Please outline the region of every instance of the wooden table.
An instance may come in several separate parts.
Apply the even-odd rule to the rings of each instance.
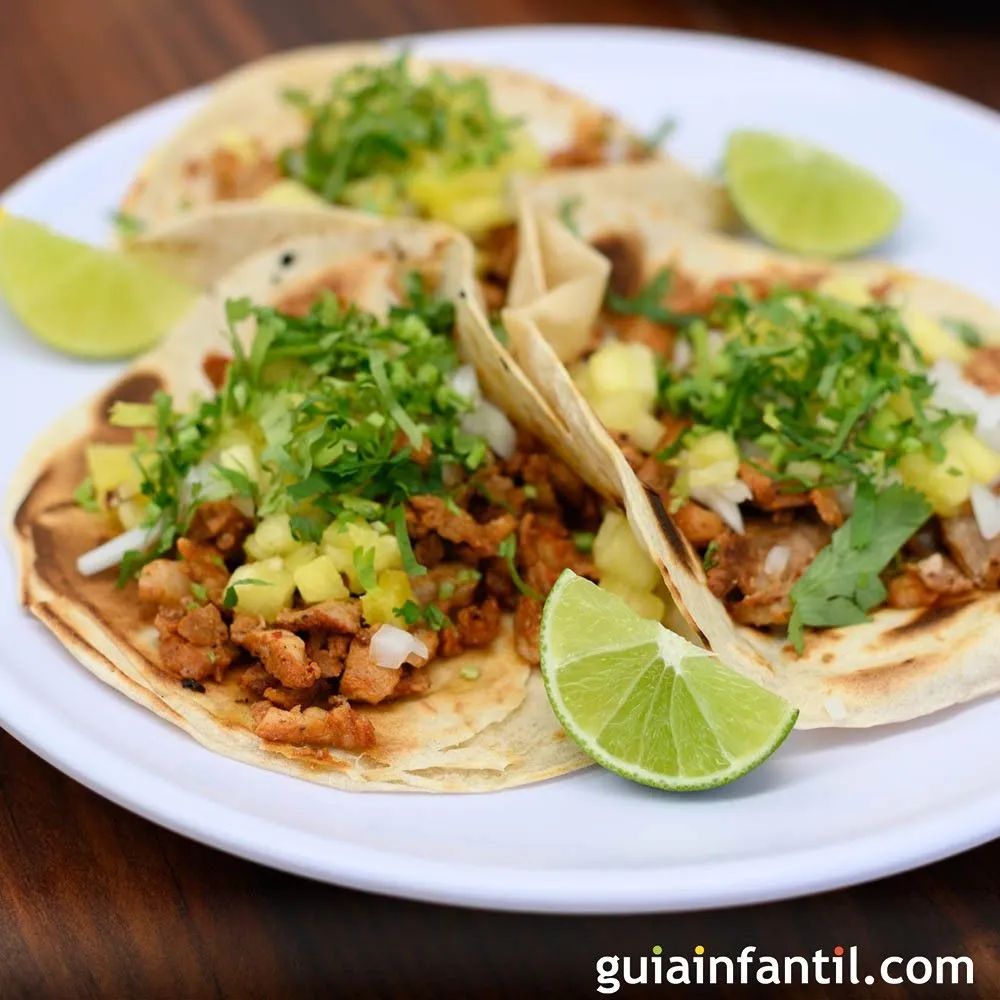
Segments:
[[[688,953],[700,942],[716,953],[733,953],[749,942],[776,956],[857,943],[863,955],[970,955],[975,962],[976,986],[937,993],[932,988],[814,991],[815,996],[1000,996],[1000,843],[919,871],[849,891],[769,906],[695,915],[607,919],[531,917],[479,913],[401,902],[318,885],[252,865],[187,841],[117,808],[60,774],[5,735],[0,735],[0,997],[234,998],[512,996],[594,994],[594,960],[604,954],[641,954],[660,942],[668,954]],[[970,13],[940,4],[938,14],[918,14],[912,4],[844,3],[815,14],[813,4],[786,5],[773,0],[177,0],[0,0],[0,189],[60,148],[112,119],[274,49],[302,44],[442,28],[524,22],[625,22],[742,34],[815,48],[902,71],[1000,108],[1000,38]],[[717,994],[745,998],[753,989],[734,987]]]

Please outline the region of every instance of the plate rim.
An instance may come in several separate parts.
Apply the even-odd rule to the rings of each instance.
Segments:
[[[428,902],[513,912],[600,914],[691,911],[740,906],[814,894],[897,874],[978,846],[1000,835],[1000,793],[982,795],[943,817],[938,814],[888,830],[856,836],[837,846],[784,852],[765,866],[767,877],[747,871],[747,859],[621,871],[568,868],[546,872],[530,869],[530,879],[512,880],[507,867],[406,857],[404,869],[391,867],[400,854],[340,842],[338,853],[326,852],[322,867],[302,852],[269,849],[263,832],[272,827],[283,832],[270,843],[287,844],[287,829],[255,817],[253,824],[218,823],[215,814],[243,815],[234,808],[213,803],[206,811],[204,795],[146,772],[114,750],[77,731],[47,740],[48,727],[21,724],[45,713],[44,705],[34,704],[28,691],[16,687],[0,701],[0,724],[22,744],[74,780],[120,806],[178,834],[268,867],[358,890]],[[744,49],[766,57],[827,66],[945,103],[955,112],[973,116],[981,125],[1000,127],[1000,112],[969,98],[878,66],[779,43],[697,31],[621,25],[544,24],[411,34],[385,39],[389,45],[454,44],[516,36],[581,44],[586,39],[622,46],[633,40]],[[75,140],[14,181],[0,196],[0,206],[15,198],[88,147],[187,102],[197,105],[211,83],[180,91],[131,112]],[[664,874],[673,881],[670,900],[663,901]],[[128,780],[129,770],[140,770],[146,781]],[[170,791],[164,808],[156,798],[165,786]],[[317,834],[298,832],[303,842],[320,839]],[[73,746],[85,749],[83,756],[70,753]]]

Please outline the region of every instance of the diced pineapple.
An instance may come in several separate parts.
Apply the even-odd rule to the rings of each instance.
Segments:
[[[850,305],[859,307],[871,304],[874,300],[869,289],[860,279],[844,275],[833,275],[822,280],[816,288],[819,293],[839,300]]]
[[[588,364],[592,396],[596,399],[618,393],[628,392],[638,397],[644,410],[649,411],[657,394],[657,378],[654,352],[646,345],[641,343],[612,342],[598,349],[590,358]]]
[[[251,559],[258,560],[268,559],[273,556],[282,556],[292,551],[298,544],[291,532],[290,521],[288,514],[277,514],[266,517],[260,521],[252,535],[247,538],[244,546],[247,554]]]
[[[722,431],[714,431],[694,440],[681,454],[678,459],[678,464],[687,489],[723,485],[730,483],[737,479],[740,461],[737,445],[730,435]]]
[[[230,577],[228,587],[234,587],[236,595],[235,609],[242,613],[261,616],[267,621],[272,621],[282,609],[290,606],[296,585],[292,575],[285,567],[281,558],[276,556],[264,560],[247,563],[237,568]],[[249,582],[240,585],[240,581],[262,581],[257,583]]]
[[[620,597],[638,614],[642,617],[658,621],[662,621],[668,607],[660,597],[648,590],[637,589],[629,581],[617,576],[606,576],[601,579],[599,586],[603,589]]]
[[[591,397],[590,402],[597,417],[606,428],[613,431],[632,432],[642,421],[644,416],[648,416],[647,410],[642,401],[633,391],[619,391],[613,393]]]
[[[132,457],[133,449],[131,445],[91,444],[86,447],[86,460],[89,474],[94,486],[95,495],[102,506],[106,506],[108,494],[114,491],[123,495],[137,491],[142,480],[140,473]]]
[[[906,308],[901,311],[901,318],[914,343],[930,362],[941,360],[950,360],[960,365],[965,363],[971,355],[971,349],[956,337],[951,335],[937,322],[928,315],[913,308]]]
[[[580,394],[589,400],[593,394],[593,388],[590,381],[589,370],[589,365],[587,361],[578,361],[572,365],[569,370],[573,382]]]
[[[904,484],[923,493],[937,513],[944,516],[953,515],[969,496],[973,481],[967,470],[959,464],[948,459],[941,463],[936,463],[923,452],[915,452],[903,456],[898,465],[898,470]]]
[[[1000,474],[1000,455],[987,445],[968,428],[961,424],[955,424],[943,433],[941,440],[947,451],[947,455],[965,468],[974,482],[988,484],[994,481]]]
[[[399,618],[393,614],[394,609],[400,608],[408,601],[414,601],[414,596],[409,579],[401,569],[386,569],[378,574],[378,587],[360,597],[364,617],[369,624],[402,624]]]
[[[654,451],[664,434],[664,427],[652,414],[642,413],[637,423],[628,432],[632,441],[641,451],[649,453]]]
[[[295,585],[305,602],[311,604],[324,601],[346,599],[350,595],[341,573],[334,561],[328,553],[323,553],[295,570],[293,576]]]
[[[318,554],[317,546],[311,543],[297,543],[295,548],[283,555],[283,561],[286,568],[294,575],[298,569],[315,559]]]
[[[371,525],[361,522],[333,522],[324,532],[322,538],[323,546],[330,549],[340,549],[352,552],[356,549],[375,548],[379,538],[379,534]]]
[[[396,537],[392,535],[380,535],[375,542],[374,570],[379,571],[402,568],[402,557]]]
[[[300,208],[327,208],[328,204],[323,198],[304,185],[287,177],[271,185],[260,194],[256,200],[261,203],[285,207]]]
[[[593,542],[593,559],[602,579],[607,576],[620,578],[639,591],[651,591],[656,585],[660,578],[655,564],[636,538],[625,516],[616,509],[606,513]]]
[[[113,504],[113,510],[124,530],[130,530],[139,526],[146,517],[147,499],[139,494],[127,499],[115,500]]]
[[[434,219],[448,224],[471,236],[477,236],[490,230],[513,221],[514,210],[507,197],[502,196],[483,196],[460,201],[453,201],[440,204],[427,211],[427,215]]]

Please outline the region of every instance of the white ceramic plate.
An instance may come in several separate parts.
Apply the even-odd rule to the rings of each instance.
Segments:
[[[912,724],[865,732],[795,733],[769,764],[726,790],[674,797],[627,783],[597,769],[525,789],[483,796],[353,795],[333,791],[213,756],[183,734],[107,688],[76,664],[41,626],[17,609],[9,565],[0,579],[0,720],[9,731],[60,769],[117,802],[163,825],[237,855],[331,882],[414,898],[495,908],[573,912],[657,911],[757,902],[837,887],[913,867],[971,847],[1000,834],[1000,700],[985,701]],[[1000,230],[1000,203],[995,188],[1000,152],[1000,117],[965,101],[882,72],[781,48],[710,36],[601,28],[516,30],[453,34],[417,39],[420,52],[521,66],[582,91],[647,129],[668,113],[681,121],[672,149],[699,168],[711,169],[729,130],[743,125],[782,130],[824,143],[883,175],[907,202],[906,220],[888,251],[897,260],[965,283],[988,297],[995,290],[996,235]],[[46,164],[6,193],[4,205],[86,239],[104,239],[108,216],[145,151],[198,105],[198,93],[169,100],[100,132]],[[60,411],[97,389],[115,369],[55,357],[24,334],[9,315],[0,314],[0,479],[5,482],[28,441]]]

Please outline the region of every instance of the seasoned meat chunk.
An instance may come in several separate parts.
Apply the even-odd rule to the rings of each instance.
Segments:
[[[985,346],[975,350],[963,367],[963,375],[965,379],[979,386],[988,393],[993,394],[1000,392],[1000,346]]]
[[[964,574],[982,589],[996,589],[1000,581],[1000,535],[986,541],[980,532],[976,521],[970,510],[952,517],[940,518],[940,524],[944,543],[952,558]]]
[[[973,582],[962,573],[952,560],[938,552],[924,558],[917,563],[915,569],[924,585],[937,595],[952,595],[965,593],[973,589]]]
[[[308,658],[304,641],[292,632],[278,628],[270,628],[244,634],[239,643],[260,660],[265,669],[285,686],[291,688],[307,688],[321,677],[320,667]]]
[[[578,550],[568,529],[560,521],[535,514],[528,514],[521,521],[518,534],[517,561],[528,586],[544,597],[549,592],[561,573],[568,568],[582,576],[594,577],[595,572],[592,559]]]
[[[374,727],[370,720],[361,715],[346,701],[339,698],[330,710],[317,707],[283,710],[266,701],[259,702],[250,707],[254,733],[262,739],[275,742],[336,748],[348,751],[360,751],[374,746],[376,738]]]
[[[713,511],[709,510],[697,503],[689,501],[679,508],[673,516],[675,522],[679,530],[692,545],[697,548],[702,548],[721,536],[727,529],[721,517]]]
[[[346,659],[344,671],[340,680],[340,694],[350,700],[376,704],[389,698],[392,694],[402,674],[402,668],[387,668],[378,666],[373,659],[368,638],[364,636],[358,636],[353,639]]]
[[[239,510],[230,499],[206,502],[199,505],[194,514],[186,536],[193,541],[214,546],[222,556],[227,556],[236,551],[253,529],[254,520]]]
[[[318,665],[322,677],[329,678],[338,677],[343,672],[345,659],[348,653],[352,637],[346,635],[334,634],[330,635],[320,631],[309,633],[306,639],[306,656]]]
[[[518,600],[514,618],[514,631],[515,649],[520,656],[530,664],[536,665],[540,662],[539,637],[542,610],[543,606],[542,602],[527,596],[521,596]]]
[[[451,542],[468,546],[477,556],[484,557],[496,555],[500,543],[516,529],[517,523],[515,516],[506,513],[491,520],[485,524],[480,524],[466,511],[450,507],[443,498],[431,495],[421,495],[410,498],[407,522],[412,534],[421,538],[432,532]]]
[[[301,609],[287,609],[280,611],[274,623],[279,627],[294,631],[321,629],[347,635],[357,634],[361,627],[361,619],[362,615],[360,602],[356,600],[335,600],[320,603]]]
[[[164,607],[158,611],[154,623],[160,636],[159,649],[161,663],[164,669],[184,679],[201,680],[211,676],[221,680],[223,672],[233,662],[237,648],[230,642],[227,628],[217,608],[213,605],[204,605],[188,610]]]
[[[501,621],[501,609],[495,598],[489,597],[481,605],[462,608],[455,617],[455,626],[459,634],[463,646],[467,648],[476,648],[489,645],[496,637],[499,632]]]
[[[138,576],[138,592],[140,600],[152,605],[170,607],[179,607],[191,599],[191,581],[178,561],[169,559],[156,559],[143,566]]]
[[[204,588],[210,601],[217,604],[221,603],[229,577],[229,572],[219,550],[213,546],[197,543],[188,538],[180,538],[177,543],[177,549],[182,561],[182,567],[192,582]]]
[[[728,532],[719,538],[714,563],[708,574],[708,586],[716,596],[727,601],[732,617],[743,624],[763,626],[786,624],[790,615],[789,592],[820,550],[829,542],[832,532],[826,525],[802,521],[781,525],[759,520],[748,520],[743,534]],[[787,562],[779,571],[768,573],[765,568],[768,555],[778,545],[788,550]]]
[[[474,601],[480,578],[479,572],[461,563],[443,563],[421,576],[413,578],[412,583],[413,590],[417,603],[425,607],[433,603],[447,615],[454,609],[466,607]]]
[[[887,586],[887,602],[890,607],[905,609],[928,607],[934,604],[938,599],[940,595],[925,584],[917,571],[910,567],[889,579]]]

